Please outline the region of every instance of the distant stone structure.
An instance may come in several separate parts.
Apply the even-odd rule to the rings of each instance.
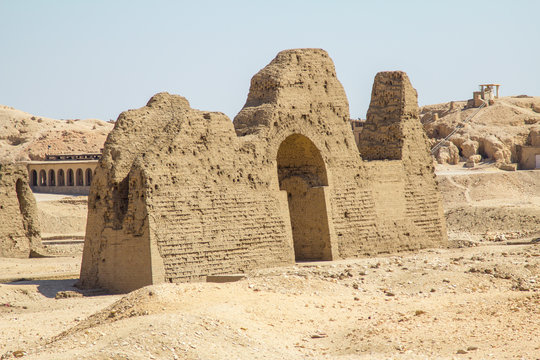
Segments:
[[[32,191],[42,193],[72,194],[77,195],[88,195],[94,171],[102,154],[64,154],[62,155],[46,155],[46,161],[30,161],[26,162],[29,178],[29,183]]]
[[[404,72],[384,72],[376,76],[367,120],[358,149],[350,126],[348,103],[344,90],[337,78],[333,62],[323,49],[297,49],[280,52],[273,61],[253,77],[246,104],[232,122],[223,114],[192,109],[184,97],[162,93],[153,96],[145,107],[121,113],[107,140],[91,186],[87,227],[79,286],[86,288],[102,287],[114,292],[126,292],[152,283],[201,280],[213,275],[241,273],[257,268],[290,264],[303,260],[330,260],[446,245],[446,234],[444,216],[426,136],[419,121],[416,93]]]
[[[525,145],[517,145],[517,152],[519,160],[519,169],[540,169],[540,127],[536,127],[531,129],[526,143]]]
[[[365,123],[365,120],[355,119],[351,119],[350,122],[356,144],[357,143],[358,145],[359,141],[359,137]]]
[[[473,98],[468,105],[470,107],[480,107],[482,104],[491,105],[495,102],[495,100],[499,98],[499,92],[500,84],[480,84],[480,91],[473,92]]]
[[[0,257],[28,257],[41,250],[41,239],[38,220],[37,209],[35,199],[28,185],[26,168],[20,164],[0,163]]]

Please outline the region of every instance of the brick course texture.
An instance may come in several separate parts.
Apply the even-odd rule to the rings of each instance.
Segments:
[[[162,93],[154,95],[144,108],[122,112],[108,138],[90,190],[88,220],[81,272],[80,286],[105,288],[113,292],[126,292],[152,283],[198,281],[210,275],[242,273],[258,268],[283,265],[305,260],[331,260],[446,245],[446,233],[442,207],[426,137],[419,121],[416,93],[404,72],[384,72],[376,75],[367,123],[368,131],[357,145],[349,123],[348,101],[329,55],[322,49],[294,49],[280,52],[274,60],[254,76],[246,103],[233,122],[223,114],[192,109],[184,97]]]
[[[26,166],[21,164],[3,163],[0,166],[0,257],[9,257],[26,258],[35,255],[42,250],[40,230],[39,222],[36,203],[34,196],[28,184],[28,177]]]

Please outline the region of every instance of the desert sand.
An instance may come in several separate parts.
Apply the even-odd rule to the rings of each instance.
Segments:
[[[9,106],[0,105],[0,161],[16,161],[43,160],[47,154],[94,153],[99,153],[107,136],[114,124],[95,119],[79,119],[59,120],[33,115]]]
[[[80,266],[82,245],[75,242],[84,228],[85,198],[58,199],[53,196],[37,197],[41,212],[56,208],[56,217],[44,218],[49,233],[57,233],[55,226],[75,243],[45,245],[56,257],[37,259],[0,259],[0,355],[5,359],[21,356],[30,359],[292,359],[434,359],[536,359],[540,357],[540,344],[536,336],[540,330],[540,185],[540,171],[505,172],[492,167],[464,171],[460,166],[443,165],[438,168],[438,180],[443,194],[451,247],[334,262],[298,263],[294,266],[255,271],[239,282],[166,284],[149,286],[123,296],[75,289]]]

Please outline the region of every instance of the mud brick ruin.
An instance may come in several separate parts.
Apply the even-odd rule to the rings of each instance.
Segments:
[[[91,186],[87,227],[80,281],[82,287],[100,287],[116,292],[125,292],[153,283],[201,280],[210,275],[241,273],[252,269],[289,264],[299,260],[330,260],[439,246],[446,243],[445,223],[427,140],[418,118],[417,95],[404,72],[383,72],[376,75],[367,121],[358,146],[351,130],[347,97],[337,78],[333,62],[325,51],[318,49],[297,49],[280,52],[274,60],[252,78],[250,91],[244,107],[232,122],[225,114],[192,109],[184,97],[162,93],[153,96],[144,108],[122,112],[107,140]]]
[[[35,252],[41,250],[41,239],[35,198],[28,184],[26,166],[22,164],[0,164],[0,257],[29,257]]]

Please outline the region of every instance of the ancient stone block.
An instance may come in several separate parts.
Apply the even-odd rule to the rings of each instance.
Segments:
[[[446,164],[444,163],[453,164],[458,164],[460,160],[459,150],[453,142],[449,141],[445,141],[437,150],[435,154],[436,159],[439,164]]]
[[[478,142],[470,139],[468,139],[461,144],[461,150],[463,157],[467,158],[467,159],[472,156],[477,154],[478,149],[479,145]]]

